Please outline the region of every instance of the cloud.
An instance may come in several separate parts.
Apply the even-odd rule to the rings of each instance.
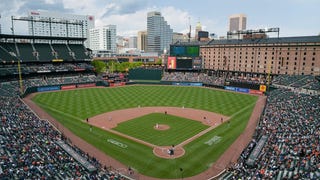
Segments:
[[[27,16],[27,13],[31,10],[40,10],[65,13],[67,14],[90,15],[95,15],[95,23],[98,28],[105,25],[113,24],[117,26],[117,34],[119,35],[128,36],[137,35],[137,31],[146,30],[147,22],[147,13],[151,11],[160,11],[165,20],[166,20],[174,32],[186,33],[189,32],[189,23],[191,24],[193,33],[196,23],[196,19],[193,15],[186,11],[172,6],[158,7],[152,4],[152,2],[145,0],[70,0],[13,0],[6,3],[7,4],[1,3],[0,7],[2,18],[0,22],[2,26],[2,32],[10,33],[11,22],[10,17],[12,16]],[[28,34],[27,32],[21,33],[26,30],[27,24],[23,24],[22,22],[16,22],[15,27],[16,33]],[[211,23],[210,20],[204,19],[201,23],[206,26],[203,28],[210,27],[207,23]]]
[[[194,22],[191,22],[191,20],[193,21],[194,18],[187,12],[176,8],[171,6],[169,6],[161,9],[161,14],[168,23],[175,33],[176,32],[185,33],[189,32],[189,24],[194,24]],[[189,21],[190,18],[190,22]]]
[[[117,25],[117,34],[124,36],[132,36],[132,35],[136,36],[138,32],[142,30],[146,30],[147,24],[147,13],[151,11],[160,11],[161,14],[173,30],[175,32],[179,32],[184,33],[188,32],[188,18],[191,17],[190,19],[195,19],[187,12],[173,7],[172,6],[160,8],[154,6],[154,7],[145,8],[136,11],[132,13],[116,14],[111,14],[107,16],[105,14],[101,18],[97,18],[96,22],[96,26],[100,27],[104,25],[113,24]],[[113,4],[108,6],[117,8]]]
[[[96,23],[96,27],[101,27],[105,25],[112,24],[117,25],[117,33],[118,35],[127,36],[137,35],[138,31],[145,30],[146,30],[147,20],[147,14],[148,10],[146,9],[147,10],[136,11],[135,13],[118,15],[111,15],[97,20]]]
[[[22,14],[28,14],[26,13],[32,10],[40,10],[56,12],[67,13],[73,13],[73,9],[71,8],[66,8],[61,0],[46,0],[42,1],[32,0],[31,0],[22,1],[24,2],[22,6],[21,5],[17,12],[17,13]]]
[[[103,14],[102,17],[107,17],[111,15],[118,15],[133,14],[138,11],[142,10],[146,8],[148,4],[148,1],[146,0],[114,0],[116,1],[112,1],[105,6],[105,9]]]

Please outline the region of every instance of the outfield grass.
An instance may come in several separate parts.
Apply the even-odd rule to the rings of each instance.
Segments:
[[[75,134],[103,151],[123,163],[134,168],[139,172],[146,175],[161,178],[181,178],[180,168],[184,168],[183,177],[189,177],[201,173],[209,167],[234,141],[241,133],[244,129],[254,107],[257,97],[253,96],[204,88],[188,87],[164,86],[125,86],[127,87],[107,88],[81,89],[70,91],[63,91],[51,92],[39,94],[33,98],[35,102]],[[186,153],[183,157],[176,159],[164,159],[154,156],[151,148],[146,146],[110,133],[98,128],[94,128],[92,133],[89,130],[89,126],[83,121],[88,117],[114,110],[136,107],[139,106],[170,106],[192,108],[200,109],[218,113],[231,117],[231,123],[222,125],[200,137],[196,140],[186,145],[185,148]],[[127,145],[128,146],[124,149],[107,142],[108,137]],[[210,145],[207,143],[210,139],[218,137],[219,141]]]

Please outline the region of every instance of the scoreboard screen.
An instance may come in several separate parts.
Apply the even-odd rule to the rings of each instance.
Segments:
[[[198,57],[199,55],[199,46],[183,46],[171,45],[170,48],[170,56],[183,57]]]
[[[202,59],[199,57],[179,57],[169,56],[167,60],[167,69],[187,70],[201,69],[202,67]]]
[[[176,69],[186,70],[194,68],[192,66],[193,62],[192,58],[177,58],[176,61],[177,66]]]

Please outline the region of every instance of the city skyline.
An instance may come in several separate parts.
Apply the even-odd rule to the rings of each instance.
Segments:
[[[261,29],[275,27],[280,27],[280,37],[295,36],[306,36],[319,35],[320,31],[320,13],[317,9],[320,5],[320,1],[314,0],[284,0],[280,1],[268,0],[261,0],[258,4],[255,0],[237,1],[227,0],[223,1],[219,0],[213,1],[204,0],[187,2],[181,0],[177,0],[173,2],[165,0],[164,1],[130,0],[110,0],[106,1],[100,0],[41,0],[37,1],[33,0],[15,0],[0,4],[1,17],[0,22],[2,28],[1,33],[10,34],[11,22],[11,16],[18,16],[26,17],[31,10],[41,10],[71,14],[82,15],[94,15],[96,27],[101,27],[106,25],[113,24],[117,26],[117,35],[124,36],[137,36],[138,31],[147,30],[147,13],[151,11],[160,11],[174,32],[185,33],[189,32],[189,25],[192,25],[193,37],[196,24],[200,21],[202,25],[202,29],[210,33],[214,33],[220,36],[225,36],[228,30],[229,16],[233,14],[238,14],[242,13],[247,15],[247,29]],[[14,24],[16,34],[28,34],[25,31],[27,25],[22,22],[18,22]]]

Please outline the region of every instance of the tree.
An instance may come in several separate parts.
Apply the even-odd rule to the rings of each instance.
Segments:
[[[103,72],[106,72],[106,63],[102,61],[98,60],[94,60],[90,63],[94,66],[95,70],[95,72],[99,74]]]
[[[158,65],[162,65],[162,59],[160,58],[156,60],[155,64]]]

